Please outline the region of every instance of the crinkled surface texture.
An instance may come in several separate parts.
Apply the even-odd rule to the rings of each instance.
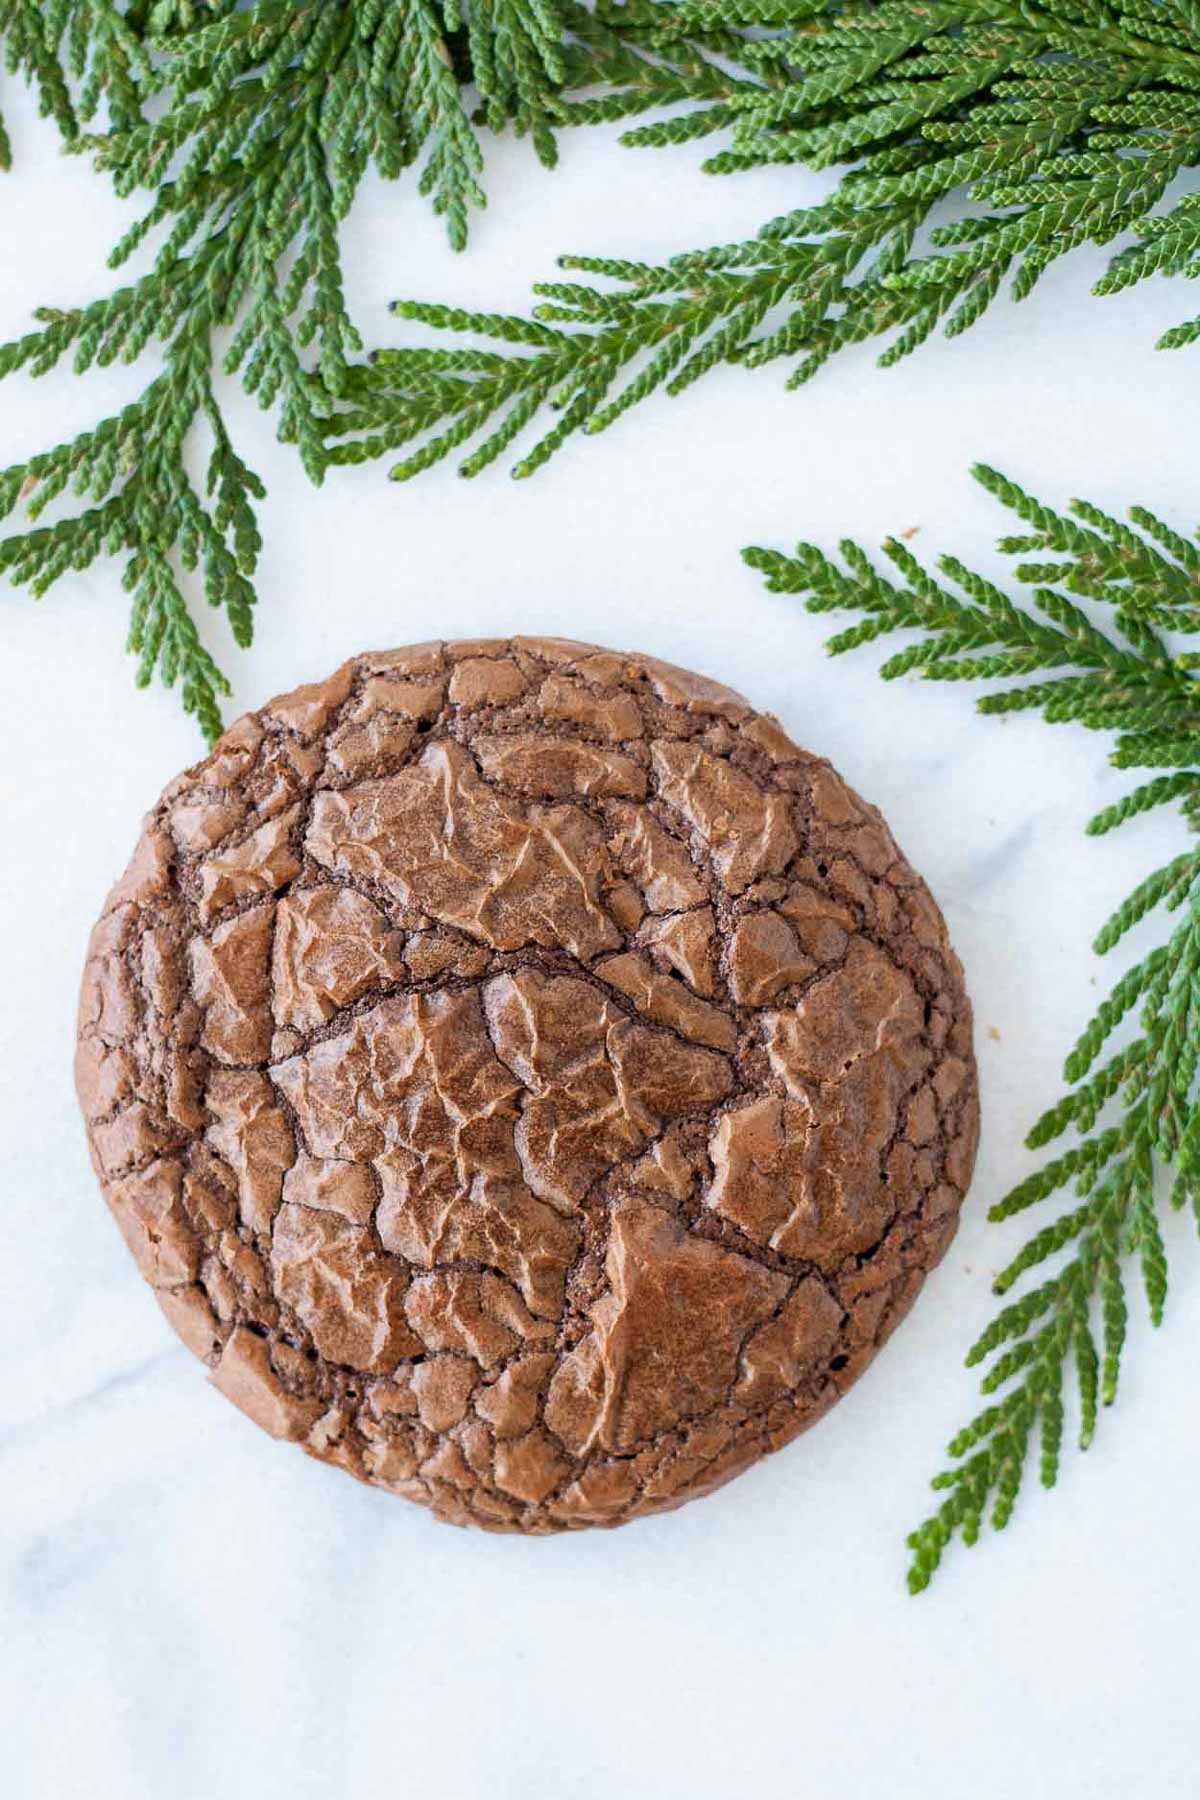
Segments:
[[[978,1121],[969,1005],[939,911],[872,808],[729,689],[657,662],[556,639],[427,644],[363,658],[243,719],[161,798],[92,935],[81,997],[77,1081],[96,1169],[119,1226],[169,1320],[226,1395],[264,1429],[459,1523],[534,1532],[620,1522],[705,1492],[796,1435],[837,1401],[905,1312],[952,1236],[973,1163]]]

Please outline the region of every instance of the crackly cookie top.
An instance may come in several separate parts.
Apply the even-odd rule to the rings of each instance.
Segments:
[[[730,689],[651,659],[560,640],[521,638],[425,645],[362,658],[242,719],[160,798],[91,938],[81,998],[77,1079],[94,1161],[111,1209],[167,1317],[228,1397],[268,1431],[458,1522],[530,1532],[619,1522],[705,1492],[812,1423],[846,1389],[905,1311],[953,1233],[975,1153],[976,1105],[969,1007],[939,911],[874,810]]]

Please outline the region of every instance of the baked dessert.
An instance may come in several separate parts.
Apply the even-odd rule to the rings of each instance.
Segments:
[[[872,807],[729,688],[654,660],[561,640],[522,638],[424,645],[363,657],[243,718],[159,799],[91,937],[83,983],[76,1078],[95,1166],[110,1208],[167,1318],[222,1392],[267,1431],[457,1523],[530,1533],[618,1523],[706,1492],[809,1426],[845,1392],[901,1318],[953,1234],[976,1150],[977,1109],[969,1001],[938,909]]]

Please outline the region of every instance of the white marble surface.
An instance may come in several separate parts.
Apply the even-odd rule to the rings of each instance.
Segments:
[[[1135,1314],[1123,1393],[1086,1462],[1069,1456],[1057,1496],[1028,1491],[1009,1537],[951,1557],[934,1590],[915,1603],[902,1590],[903,1533],[926,1505],[925,1477],[974,1397],[960,1354],[992,1309],[987,1283],[1022,1231],[985,1225],[984,1208],[1029,1162],[1017,1147],[1104,975],[1085,937],[1177,829],[1148,820],[1101,845],[1080,836],[1086,815],[1126,785],[1084,735],[973,717],[964,691],[878,686],[869,655],[830,666],[818,622],[763,591],[736,556],[740,545],[920,527],[917,549],[948,548],[987,567],[1001,518],[965,472],[981,456],[1052,499],[1146,500],[1182,530],[1197,518],[1194,445],[1200,360],[1153,354],[1157,331],[1195,310],[1196,292],[1165,282],[1102,304],[1084,297],[1101,259],[1082,255],[965,339],[877,377],[865,352],[793,396],[770,374],[720,373],[516,486],[497,473],[467,490],[448,469],[398,490],[372,470],[337,477],[316,497],[250,406],[230,403],[239,440],[268,480],[259,637],[251,655],[229,655],[240,709],[369,645],[524,628],[641,646],[738,684],[879,803],[945,906],[976,1000],[986,1123],[981,1163],[960,1236],[915,1313],[867,1379],[814,1434],[700,1505],[615,1533],[527,1543],[457,1533],[266,1440],[209,1388],[146,1294],[95,1192],[70,1089],[72,1014],[85,931],[156,790],[198,747],[169,696],[134,696],[121,646],[126,606],[111,568],[74,580],[40,604],[4,596],[0,672],[7,857],[0,886],[0,1088],[6,1253],[0,1258],[3,1781],[16,1800],[205,1800],[217,1793],[267,1800],[542,1800],[867,1796],[1169,1800],[1194,1793],[1195,1496],[1200,1479],[1194,1372],[1200,1341],[1200,1267],[1186,1224],[1172,1222],[1172,1305],[1156,1341]],[[716,184],[689,150],[640,166],[602,134],[569,141],[554,179],[506,144],[491,157],[492,202],[467,259],[452,259],[412,191],[370,191],[348,231],[352,291],[368,334],[387,336],[383,301],[398,293],[515,305],[560,248],[635,255],[733,237],[816,187],[782,170]],[[19,170],[0,187],[0,333],[20,332],[34,303],[83,299],[127,210],[5,89]],[[4,461],[131,393],[129,371],[0,389]]]

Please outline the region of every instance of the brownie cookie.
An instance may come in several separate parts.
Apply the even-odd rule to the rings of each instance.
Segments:
[[[706,1492],[809,1426],[849,1387],[908,1308],[953,1235],[976,1149],[977,1109],[969,1001],[938,909],[873,808],[730,689],[652,659],[550,638],[429,644],[362,658],[242,719],[160,798],[90,940],[80,1008],[77,1083],[95,1165],[115,1218],[169,1321],[224,1394],[267,1431],[458,1523],[534,1533],[620,1522]]]

